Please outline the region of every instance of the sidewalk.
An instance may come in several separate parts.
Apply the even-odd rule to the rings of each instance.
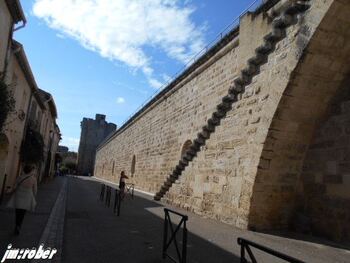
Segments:
[[[188,215],[188,262],[239,262],[240,248],[237,244],[237,237],[243,237],[305,261],[306,262],[350,262],[350,251],[322,244],[320,240],[314,240],[320,243],[313,243],[294,239],[248,231],[240,230],[232,226],[212,220],[202,218],[192,213],[168,206],[162,203],[153,201],[151,196],[137,193],[134,200],[127,198],[122,202],[120,218],[113,214],[112,207],[108,208],[99,199],[100,184],[88,178],[70,177],[68,183],[68,189],[65,232],[63,250],[63,262],[116,262],[120,263],[127,262],[148,262],[152,263],[161,262],[161,250],[162,246],[164,214],[163,210],[165,206]],[[258,262],[282,262],[260,253],[256,253]]]
[[[59,177],[47,183],[39,185],[37,197],[37,206],[35,212],[28,212],[25,216],[20,235],[16,236],[13,235],[15,216],[14,210],[6,208],[6,199],[3,203],[0,208],[0,258],[4,255],[6,248],[10,243],[17,248],[28,248],[37,247],[43,232],[45,228],[53,206],[57,198],[57,196],[61,188],[64,178]]]

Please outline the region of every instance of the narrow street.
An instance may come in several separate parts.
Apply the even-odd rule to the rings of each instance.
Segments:
[[[121,207],[121,213],[119,217],[112,211],[113,201],[109,207],[99,200],[100,183],[88,177],[61,177],[40,186],[38,196],[38,206],[35,213],[31,213],[26,216],[20,236],[16,237],[12,236],[12,228],[14,217],[13,212],[2,206],[0,213],[3,220],[0,227],[1,247],[2,256],[9,243],[21,248],[37,246],[41,243],[58,249],[58,254],[53,258],[52,262],[171,262],[168,260],[162,261],[161,255],[163,232],[164,204],[152,200],[151,196],[135,192],[135,197],[126,196]],[[349,262],[350,254],[349,250],[336,248],[335,244],[324,245],[322,240],[309,239],[314,243],[279,236],[240,230],[228,225],[200,217],[187,211],[180,210],[173,207],[168,207],[189,216],[188,225],[188,262],[239,262],[240,248],[237,244],[237,237],[243,237],[308,262]],[[270,257],[253,250],[257,257],[264,262],[280,262]],[[181,235],[177,239],[180,246]]]

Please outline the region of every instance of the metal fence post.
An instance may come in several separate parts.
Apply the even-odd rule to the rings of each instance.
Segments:
[[[0,203],[1,205],[3,200],[5,189],[7,177],[7,173],[6,175],[5,173],[4,178],[1,190],[0,199]]]
[[[166,250],[167,240],[168,224],[168,217],[169,215],[167,210],[165,209],[164,208],[165,216],[164,226],[163,237],[163,243],[162,258],[165,259],[166,257]]]
[[[110,203],[111,193],[111,187],[109,186],[107,186],[106,196],[106,200],[105,205],[109,207],[110,207]]]
[[[183,242],[182,259],[182,263],[186,263],[187,253],[187,229],[186,225],[187,217],[184,222],[183,233]]]
[[[105,193],[105,185],[103,184],[101,184],[100,199],[102,201],[103,201]]]
[[[120,192],[121,193],[119,190],[118,195],[118,205],[117,216],[120,216],[121,200],[122,200],[120,196]]]
[[[121,192],[117,189],[115,189],[115,193],[114,206],[113,212],[116,213],[117,211],[117,216],[121,215],[120,214],[120,208],[121,204],[120,195],[119,193]]]
[[[163,243],[162,256],[164,260],[167,257],[173,261],[173,262],[180,263],[186,263],[187,259],[187,232],[186,221],[188,220],[188,216],[166,208],[164,208],[165,215],[164,226],[163,239]],[[176,235],[180,230],[182,225],[183,227],[182,248],[181,253],[179,247],[179,246],[177,242]],[[171,219],[170,214],[171,213],[181,217],[180,221],[174,229]],[[174,244],[176,249],[177,259],[167,253],[167,249],[169,248],[171,244]],[[170,238],[168,241],[168,228],[170,228]]]
[[[118,196],[116,195],[118,195],[117,191],[119,190],[115,189],[115,194],[113,212],[116,213],[117,204],[117,200]]]
[[[305,263],[305,262],[285,254],[263,245],[261,245],[252,241],[240,237],[237,239],[237,243],[241,246],[241,251],[240,253],[241,257],[240,262],[243,263],[247,263],[248,261],[246,257],[246,253],[249,257],[250,262],[257,262],[257,261],[251,248],[252,247],[266,253],[283,260],[292,263]]]
[[[105,200],[104,201],[105,205],[107,205],[108,195],[108,186],[106,186],[105,195]]]
[[[111,194],[110,195],[111,191],[111,187],[109,186],[108,186],[107,191],[106,206],[110,207],[109,206],[110,202],[110,198]]]
[[[240,262],[242,263],[246,263],[245,255],[245,251],[244,244],[241,244],[241,248],[240,251],[241,255]]]

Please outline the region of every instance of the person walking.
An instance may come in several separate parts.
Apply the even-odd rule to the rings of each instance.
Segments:
[[[125,194],[126,183],[126,179],[128,179],[128,177],[126,176],[124,171],[121,171],[121,173],[119,183],[119,187],[121,195],[121,199],[123,199]]]
[[[21,226],[23,222],[24,217],[27,211],[34,211],[36,204],[36,200],[35,198],[37,191],[36,167],[33,165],[24,165],[22,174],[17,178],[15,184],[14,191],[7,205],[9,207],[15,209],[15,227],[14,234],[19,236]]]

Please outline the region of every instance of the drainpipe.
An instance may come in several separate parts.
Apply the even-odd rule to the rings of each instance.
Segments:
[[[13,29],[13,33],[14,32],[23,28],[26,26],[26,22],[28,21],[24,20],[22,21],[22,25],[18,26],[18,27]]]
[[[2,73],[1,80],[4,81],[6,76],[6,73],[8,65],[9,53],[11,46],[12,39],[13,37],[13,33],[16,31],[21,29],[25,27],[27,21],[25,19],[23,20],[22,21],[22,25],[21,25],[16,28],[15,29],[15,25],[13,24],[10,31],[9,32],[8,40],[5,57],[4,63],[4,67]]]
[[[6,73],[8,64],[8,60],[9,52],[11,45],[13,33],[13,26],[9,32],[7,45],[6,50],[4,61],[4,67],[1,73],[1,80],[4,81],[5,81]]]

